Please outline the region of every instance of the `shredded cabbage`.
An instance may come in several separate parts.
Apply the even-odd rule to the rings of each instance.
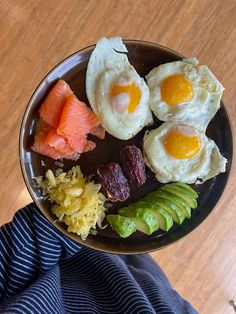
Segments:
[[[89,181],[84,178],[79,166],[76,166],[67,172],[56,171],[55,174],[50,170],[46,172],[45,178],[41,177],[34,178],[43,191],[43,195],[48,196],[50,201],[54,203],[51,209],[54,214],[58,217],[59,221],[63,222],[67,225],[68,231],[80,235],[84,241],[90,233],[92,234],[96,233],[96,225],[102,228],[102,222],[104,219],[106,210],[105,205],[106,199],[104,195],[100,192],[101,186],[100,184],[96,184],[92,181]]]

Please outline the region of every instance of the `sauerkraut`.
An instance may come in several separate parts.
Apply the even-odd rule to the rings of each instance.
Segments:
[[[102,222],[105,217],[105,213],[106,209],[105,205],[106,199],[104,195],[100,192],[101,186],[100,184],[96,184],[92,181],[85,178],[82,173],[79,166],[76,166],[67,172],[63,172],[62,169],[55,170],[55,175],[51,169],[47,171],[44,178],[40,176],[35,179],[39,186],[42,188],[44,196],[48,197],[53,204],[51,208],[52,212],[58,217],[59,221],[64,222],[68,227],[68,231],[78,234],[84,241],[89,234],[96,234],[96,225],[102,229]]]

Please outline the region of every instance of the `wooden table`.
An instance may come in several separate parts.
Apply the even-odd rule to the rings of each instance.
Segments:
[[[23,111],[31,95],[39,82],[47,72],[61,60],[76,50],[96,42],[102,36],[110,37],[119,35],[123,38],[145,40],[158,43],[174,49],[187,56],[196,56],[200,62],[209,66],[226,88],[223,96],[232,124],[234,136],[236,131],[234,126],[236,119],[235,105],[236,97],[235,87],[236,75],[236,0],[230,0],[179,0],[153,1],[143,0],[117,1],[69,0],[65,1],[47,0],[36,1],[18,0],[0,0],[0,80],[1,84],[0,111],[0,145],[1,149],[0,168],[1,180],[0,203],[0,223],[2,224],[10,220],[17,209],[31,201],[26,189],[20,172],[18,158],[18,135]],[[152,254],[166,272],[173,286],[202,313],[233,313],[233,309],[229,304],[230,299],[236,298],[236,189],[236,170],[234,164],[226,191],[213,213],[198,229],[185,239],[166,249]]]

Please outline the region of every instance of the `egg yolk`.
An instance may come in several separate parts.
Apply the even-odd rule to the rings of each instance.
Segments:
[[[190,101],[193,97],[194,96],[194,92],[193,88],[191,84],[184,76],[180,75],[174,75],[168,77],[162,81],[161,86],[161,96],[164,101],[169,105],[176,105],[180,103]]]
[[[128,85],[118,85],[116,84],[112,87],[110,95],[111,97],[115,97],[119,95],[124,93],[129,95],[129,102],[127,107],[128,113],[131,113],[135,111],[140,102],[141,96],[141,92],[139,88],[135,83],[132,83]]]
[[[173,129],[175,130],[170,130],[165,136],[163,140],[163,143],[165,148],[169,155],[170,155],[175,158],[180,159],[189,159],[195,156],[200,150],[201,146],[201,142],[199,136],[195,135],[194,136],[190,136],[181,132],[177,129]]]

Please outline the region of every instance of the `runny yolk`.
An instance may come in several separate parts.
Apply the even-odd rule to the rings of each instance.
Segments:
[[[165,148],[169,155],[170,155],[175,158],[180,159],[189,159],[195,156],[199,152],[201,147],[201,143],[200,139],[198,135],[190,136],[180,132],[179,130],[175,129],[174,130],[170,130],[165,136],[163,140],[163,143]]]
[[[190,82],[182,75],[174,75],[168,77],[162,81],[160,89],[161,89],[161,96],[164,101],[169,105],[176,105],[180,103],[189,101],[193,98],[194,94],[194,91],[192,86]]]
[[[130,101],[129,102],[127,108],[129,113],[131,113],[135,111],[140,102],[141,96],[141,92],[139,88],[135,83],[131,83],[130,85],[113,85],[112,89],[111,90],[110,96],[113,97],[117,96],[122,93],[127,93],[129,96]]]

